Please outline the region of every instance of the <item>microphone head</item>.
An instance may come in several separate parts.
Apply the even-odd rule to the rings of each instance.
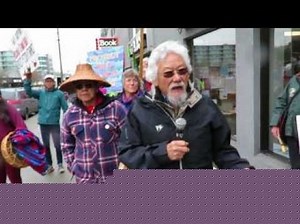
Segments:
[[[186,119],[182,118],[177,118],[175,122],[176,126],[177,129],[182,131],[182,129],[183,131],[186,125],[187,124]]]

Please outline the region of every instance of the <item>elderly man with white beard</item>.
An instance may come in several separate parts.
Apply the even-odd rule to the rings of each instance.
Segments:
[[[175,41],[166,41],[155,48],[152,52],[148,62],[148,68],[146,74],[146,79],[152,82],[152,88],[150,92],[143,97],[138,99],[133,106],[132,110],[128,113],[125,125],[122,129],[119,145],[119,161],[129,169],[213,169],[214,164],[220,169],[246,169],[253,168],[246,159],[241,158],[236,148],[230,145],[230,140],[231,132],[228,124],[224,116],[219,109],[211,99],[202,95],[194,88],[190,78],[192,68],[187,48],[181,44]]]

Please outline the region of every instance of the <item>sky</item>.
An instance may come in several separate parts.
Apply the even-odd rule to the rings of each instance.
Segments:
[[[59,28],[59,34],[61,54],[62,67],[63,73],[69,73],[74,74],[77,64],[86,62],[87,52],[96,50],[96,43],[95,39],[100,37],[101,28]],[[57,28],[25,28],[22,30],[26,31],[29,38],[32,41],[35,52],[39,54],[48,54],[52,57],[53,63],[54,71],[60,72],[60,67],[59,52],[58,43]],[[17,29],[15,28],[0,28],[0,51],[12,50],[12,45],[11,41],[13,36]]]

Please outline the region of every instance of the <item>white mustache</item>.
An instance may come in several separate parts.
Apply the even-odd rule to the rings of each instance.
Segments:
[[[172,84],[169,86],[169,90],[174,89],[172,88],[183,87],[181,88],[185,89],[185,85],[182,81],[181,83]]]

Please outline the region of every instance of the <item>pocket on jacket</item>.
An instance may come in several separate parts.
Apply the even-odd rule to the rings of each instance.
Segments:
[[[82,125],[78,125],[74,127],[73,126],[71,130],[72,134],[73,135],[79,138],[83,136],[84,132],[84,126]]]
[[[118,131],[115,124],[113,122],[107,121],[106,123],[105,121],[103,128],[101,128],[100,133],[102,140],[105,143],[109,143],[113,141],[116,137],[116,136],[118,133]]]
[[[71,171],[73,175],[74,174],[77,177],[82,178],[88,176],[86,175],[87,173],[89,177],[90,176],[92,175],[91,171],[89,166],[86,166],[86,164],[75,160],[73,164],[72,165]]]

